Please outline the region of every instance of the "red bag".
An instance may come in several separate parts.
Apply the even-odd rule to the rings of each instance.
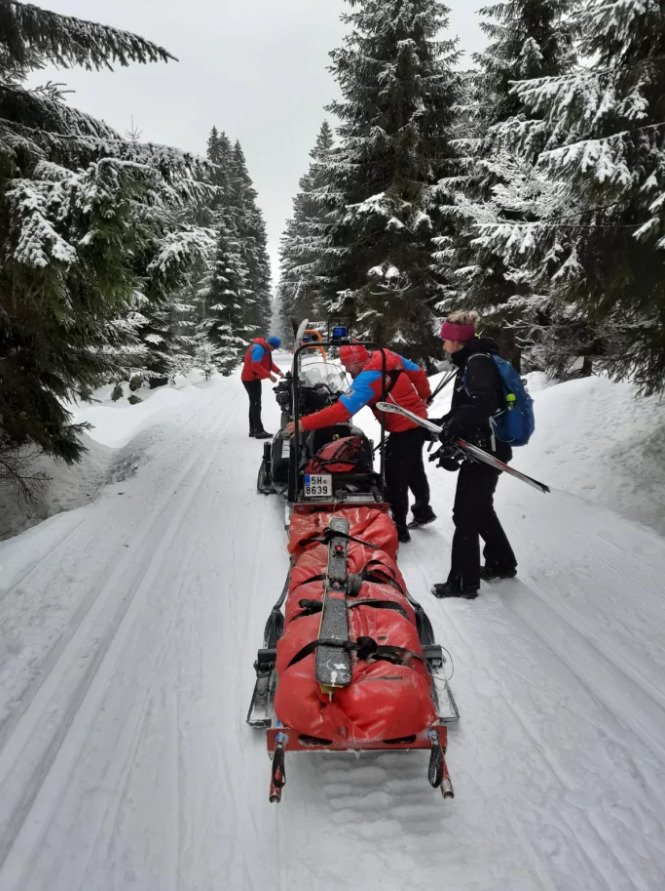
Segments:
[[[281,722],[304,736],[350,746],[411,737],[437,721],[431,693],[431,679],[424,661],[414,610],[404,593],[406,589],[395,560],[398,545],[395,528],[385,505],[340,508],[333,512],[323,512],[311,506],[298,506],[293,514],[289,538],[292,567],[285,611],[285,630],[277,645],[277,671],[279,679],[275,695],[275,710]],[[368,638],[383,646],[402,648],[406,657],[400,662],[362,658],[355,651],[352,658],[352,682],[348,687],[337,689],[332,697],[321,691],[315,676],[315,654],[299,656],[300,652],[319,636],[324,580],[328,558],[328,546],[319,538],[333,516],[344,517],[349,520],[349,534],[357,540],[348,542],[347,564],[349,573],[363,573],[363,580],[357,595],[349,600],[348,619],[350,641]]]
[[[367,450],[361,437],[357,435],[338,438],[324,445],[308,463],[305,469],[305,473],[368,473],[372,470],[367,458]]]

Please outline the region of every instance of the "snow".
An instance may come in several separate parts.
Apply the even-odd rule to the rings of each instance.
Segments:
[[[254,492],[262,444],[246,438],[247,400],[237,375],[175,390],[161,389],[137,407],[103,405],[84,409],[101,449],[137,457],[132,474],[103,486],[95,501],[57,516],[0,545],[0,882],[1,891],[250,889],[435,888],[475,891],[655,889],[664,885],[665,665],[663,411],[658,400],[637,400],[631,387],[595,377],[552,386],[540,376],[531,377],[538,428],[532,444],[516,452],[514,465],[554,486],[549,497],[506,477],[499,483],[497,505],[519,557],[519,579],[484,586],[477,601],[435,602],[427,588],[447,573],[455,475],[430,469],[437,522],[416,532],[399,556],[412,595],[422,601],[456,666],[452,684],[463,717],[451,733],[447,757],[457,797],[448,803],[428,787],[424,754],[287,755],[287,785],[278,808],[267,801],[269,765],[263,735],[244,725],[253,679],[252,665],[267,615],[287,570],[282,504]],[[264,386],[264,421],[274,430],[279,410]],[[431,411],[435,417],[447,407],[445,391]]]

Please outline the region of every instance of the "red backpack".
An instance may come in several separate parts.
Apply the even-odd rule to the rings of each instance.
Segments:
[[[324,445],[308,463],[305,469],[305,473],[366,473],[371,472],[367,456],[367,450],[362,438],[358,435],[352,435],[338,438]]]

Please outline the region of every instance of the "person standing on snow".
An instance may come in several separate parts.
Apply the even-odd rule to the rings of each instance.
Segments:
[[[272,335],[265,338],[255,338],[251,344],[245,355],[241,379],[249,396],[249,436],[254,438],[261,439],[269,438],[272,434],[266,432],[263,426],[261,416],[261,394],[262,380],[268,378],[273,382],[277,380],[277,376],[284,376],[282,372],[272,361],[272,351],[280,347],[281,341],[279,337]]]
[[[451,411],[438,422],[443,428],[441,435],[440,466],[459,471],[453,511],[454,532],[450,570],[447,582],[433,585],[432,592],[437,598],[460,597],[472,599],[477,596],[481,579],[511,578],[516,575],[517,560],[494,509],[493,498],[500,472],[487,465],[469,460],[462,461],[461,466],[450,454],[453,441],[460,437],[506,462],[513,456],[508,443],[493,439],[489,418],[506,406],[499,372],[491,356],[499,352],[493,340],[476,337],[477,313],[461,311],[451,314],[442,325],[441,333],[444,349],[458,370],[451,405]],[[485,565],[480,567],[480,537],[485,541],[484,551]]]
[[[384,382],[382,373],[384,352],[387,376],[385,383],[386,398],[427,419],[426,401],[431,393],[426,374],[418,365],[388,350],[369,353],[364,346],[352,344],[339,348],[339,358],[353,379],[352,387],[333,405],[300,419],[300,429],[306,431],[318,429],[345,422],[366,405],[370,406],[377,418],[389,432],[386,448],[386,480],[390,505],[400,542],[409,542],[410,536],[407,526],[408,492],[409,488],[415,497],[412,527],[423,525],[437,519],[430,506],[430,491],[423,462],[422,451],[426,435],[425,431],[409,419],[393,414],[384,414],[372,406],[383,398]],[[296,428],[293,421],[287,425],[287,432],[292,436]]]

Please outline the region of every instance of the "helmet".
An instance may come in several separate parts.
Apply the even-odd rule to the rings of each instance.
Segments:
[[[281,339],[277,336],[271,335],[266,338],[266,342],[274,349],[278,349],[281,345]]]
[[[369,353],[365,347],[359,344],[352,344],[339,347],[339,358],[343,365],[347,366],[357,364],[364,364],[369,358]]]

